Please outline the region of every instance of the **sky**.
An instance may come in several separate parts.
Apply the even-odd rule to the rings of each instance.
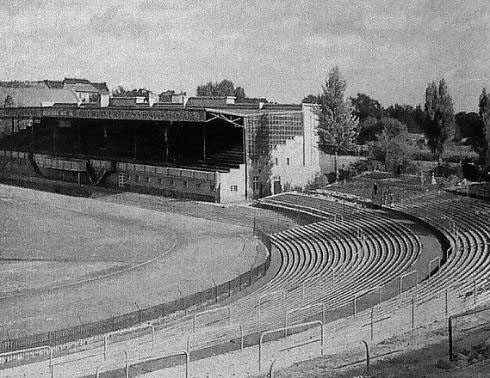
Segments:
[[[347,96],[364,93],[378,100],[384,107],[395,103],[422,104],[428,82],[443,78],[447,81],[456,111],[477,111],[479,95],[484,87],[490,90],[490,0],[364,0],[360,1],[242,0],[123,0],[0,0],[0,50],[3,54],[0,64],[0,80],[60,80],[66,77],[80,77],[95,81],[106,81],[111,89],[121,85],[127,89],[146,87],[157,93],[170,89],[195,94],[196,85],[227,78],[243,88],[250,97],[265,97],[270,101],[298,104],[305,95],[319,93],[329,70],[337,64],[347,83]]]

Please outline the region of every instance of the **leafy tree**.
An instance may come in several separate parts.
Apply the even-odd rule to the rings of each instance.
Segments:
[[[377,135],[382,131],[383,125],[380,120],[372,116],[370,116],[359,122],[359,130],[357,138],[357,142],[362,145],[366,144],[368,142],[377,140]]]
[[[479,98],[479,114],[480,118],[483,123],[483,130],[485,135],[486,143],[484,143],[484,150],[486,150],[486,164],[490,166],[490,95],[488,95],[485,88],[483,88],[482,92]]]
[[[377,140],[370,143],[370,149],[372,157],[385,163],[387,170],[390,170],[396,173],[403,170],[410,163],[407,140],[408,140],[408,127],[395,118],[384,117],[379,121],[382,128],[381,132],[377,136]]]
[[[429,145],[433,151],[440,157],[445,145],[453,140],[455,135],[455,124],[452,100],[449,94],[445,80],[441,79],[438,87],[435,82],[430,83],[426,89],[425,102],[425,113],[426,117],[425,128],[425,133],[429,140]]]
[[[412,133],[422,133],[424,129],[425,117],[424,112],[419,104],[415,107],[410,105],[402,104],[397,104],[389,106],[386,110],[386,112],[389,117],[394,118],[407,125],[408,131]]]
[[[130,90],[125,90],[122,86],[118,86],[117,89],[113,90],[112,92],[112,96],[115,97],[147,97],[148,95],[151,91],[145,88],[134,89]]]
[[[12,97],[9,95],[7,95],[4,102],[4,107],[12,107],[14,104]]]
[[[359,120],[361,122],[369,117],[373,117],[378,119],[382,117],[384,112],[383,108],[380,103],[376,100],[367,95],[362,93],[358,93],[356,97],[352,97],[350,98],[352,105],[354,109],[353,113]]]
[[[321,95],[317,95],[309,94],[309,95],[303,98],[302,103],[319,104],[321,103]]]
[[[483,127],[483,123],[478,113],[472,112],[467,113],[465,112],[460,112],[455,115],[455,120],[456,126],[459,131],[461,138],[470,138],[470,142],[473,144],[478,142],[478,140],[484,138]]]
[[[352,109],[351,104],[344,99],[344,95],[346,87],[346,81],[343,79],[337,66],[335,66],[329,73],[324,85],[322,85],[323,92],[321,95],[319,121],[318,130],[320,139],[319,144],[320,149],[326,152],[335,152],[352,149],[357,135],[357,128],[358,124],[357,120],[352,114]]]
[[[121,97],[125,96],[126,92],[126,90],[122,87],[124,86],[119,85],[116,89],[112,91],[112,96],[115,97]]]
[[[237,87],[236,86],[234,96],[235,94],[236,100],[234,100],[238,103],[243,102],[247,99],[244,88],[240,87]]]
[[[197,96],[211,96],[215,97],[222,96],[236,96],[236,102],[243,102],[246,98],[245,90],[241,87],[236,87],[235,89],[234,83],[229,80],[225,79],[220,82],[209,82],[203,85],[199,85],[196,90]]]

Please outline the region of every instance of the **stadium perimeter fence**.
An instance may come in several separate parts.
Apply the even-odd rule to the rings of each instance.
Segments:
[[[490,289],[487,280],[455,282],[444,290],[435,292],[430,298],[418,297],[417,280],[408,285],[400,292],[389,300],[356,310],[355,300],[366,293],[360,292],[353,296],[353,303],[346,303],[335,308],[309,305],[294,309],[296,315],[287,320],[291,309],[280,312],[274,311],[264,311],[258,317],[263,321],[265,327],[260,330],[257,359],[253,358],[252,365],[257,366],[257,373],[263,372],[277,360],[298,362],[320,355],[332,348],[339,350],[354,349],[362,349],[360,341],[365,340],[373,352],[372,359],[377,357],[376,346],[384,340],[419,327],[425,327],[437,320],[451,319],[452,344],[455,352],[479,345],[490,337],[489,307],[480,308],[488,305],[490,298]],[[182,352],[182,343],[175,341],[171,343],[160,343],[149,351],[139,351],[133,346],[124,353],[133,356],[129,362],[116,356],[106,359],[99,356],[99,361],[92,367],[87,359],[87,365],[83,365],[85,375],[89,374],[104,361],[104,371],[120,370],[125,367],[127,371],[141,363],[162,359]],[[238,325],[242,334],[241,348],[236,342],[234,348],[242,349],[257,344],[257,340],[248,340],[244,345],[242,336],[247,334],[246,325],[232,324],[227,327],[209,328],[209,336],[205,328],[197,332],[189,323],[189,329],[181,335],[183,339],[192,337],[192,344],[188,341],[185,350],[187,356],[186,371],[192,371],[195,362],[192,357],[202,348],[218,341],[213,331],[218,330],[226,336],[219,341],[235,339]],[[58,363],[52,362],[46,365],[59,376],[64,373],[75,371],[71,360]],[[23,355],[11,356],[10,361],[29,359],[39,355],[40,351],[27,351]],[[273,346],[267,342],[280,339],[289,340],[286,345],[280,344]],[[142,349],[148,343],[153,343],[153,338],[140,343]],[[277,303],[282,302],[282,297],[275,297],[270,300]],[[2,363],[9,362],[9,357],[0,356]],[[302,336],[301,332],[321,326],[321,329],[312,329]],[[332,316],[332,310],[341,317]],[[314,290],[322,290],[321,286]],[[469,333],[473,336],[468,340]]]
[[[0,353],[5,353],[44,346],[54,347],[70,343],[77,343],[90,338],[112,332],[132,327],[139,324],[164,318],[173,314],[193,312],[224,299],[228,298],[250,286],[261,278],[265,276],[271,263],[271,244],[269,236],[259,228],[255,227],[253,233],[265,246],[268,252],[265,262],[227,282],[187,296],[183,296],[175,300],[147,308],[94,322],[83,324],[77,326],[9,339],[0,341]]]

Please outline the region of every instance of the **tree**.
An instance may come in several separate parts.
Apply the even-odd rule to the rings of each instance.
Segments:
[[[321,102],[321,95],[317,95],[309,94],[309,95],[303,98],[302,103],[316,104],[320,104]]]
[[[386,109],[386,113],[389,117],[394,118],[398,120],[406,125],[409,132],[414,133],[422,133],[424,129],[425,116],[423,111],[420,105],[418,105],[414,108],[413,106],[404,104],[394,104],[396,105],[391,105]]]
[[[479,114],[480,118],[483,123],[483,129],[485,136],[486,142],[484,146],[484,150],[486,150],[486,164],[490,166],[490,97],[487,93],[485,88],[483,88],[482,92],[479,98]]]
[[[122,87],[124,86],[119,85],[116,89],[112,91],[112,96],[115,97],[122,97],[126,95],[126,90]]]
[[[378,134],[376,141],[370,143],[370,149],[372,157],[385,163],[386,169],[397,173],[404,170],[410,161],[407,141],[408,139],[408,127],[395,118],[384,117],[379,121],[383,130]]]
[[[9,95],[7,95],[4,102],[4,107],[12,107],[14,104],[12,97]]]
[[[329,73],[324,85],[322,85],[323,93],[321,94],[318,133],[319,131],[319,147],[325,152],[335,152],[352,149],[357,135],[357,128],[358,124],[357,120],[352,114],[352,108],[349,102],[344,100],[344,95],[346,87],[346,81],[342,78],[339,69],[336,65]]]
[[[376,140],[376,136],[381,130],[382,126],[379,121],[384,113],[384,109],[378,101],[363,93],[358,93],[356,97],[352,97],[350,98],[353,108],[353,115],[357,117],[359,121],[357,143],[364,144],[367,142]]]
[[[203,85],[199,85],[196,90],[197,96],[211,96],[215,97],[222,96],[236,96],[236,102],[243,102],[246,98],[245,90],[241,87],[236,87],[235,89],[234,83],[229,80],[225,79],[220,82],[209,82]]]
[[[455,120],[456,126],[460,133],[461,138],[470,138],[470,141],[472,144],[478,142],[484,137],[482,120],[478,114],[474,112],[470,112],[468,113],[464,112],[460,112],[455,115]]]
[[[359,120],[361,122],[369,117],[373,117],[379,119],[383,116],[384,111],[380,103],[376,100],[367,95],[362,93],[358,93],[356,97],[352,97],[350,98],[352,105],[354,109],[353,113]]]
[[[430,83],[426,89],[425,102],[425,113],[426,117],[425,128],[425,133],[429,140],[429,145],[433,151],[440,157],[446,144],[453,141],[455,134],[455,121],[452,100],[449,94],[445,80],[441,79],[438,88],[435,82]]]
[[[149,89],[143,88],[129,90],[125,90],[122,86],[118,86],[117,89],[113,90],[112,92],[112,96],[115,97],[148,97],[148,96],[151,92]]]
[[[383,125],[380,120],[372,116],[370,116],[359,122],[358,130],[359,128],[357,139],[357,143],[363,145],[370,141],[374,141],[377,139],[377,135],[382,131]]]

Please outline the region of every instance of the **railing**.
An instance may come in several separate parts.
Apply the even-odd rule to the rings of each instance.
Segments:
[[[267,234],[256,228],[254,233],[265,245],[269,252],[265,262],[231,280],[199,292],[172,301],[107,319],[68,328],[45,332],[14,339],[3,340],[0,345],[0,353],[2,353],[48,345],[53,347],[59,345],[80,341],[84,339],[117,331],[143,323],[166,317],[177,312],[191,312],[230,297],[251,285],[264,276],[269,268],[271,261],[271,243]]]

